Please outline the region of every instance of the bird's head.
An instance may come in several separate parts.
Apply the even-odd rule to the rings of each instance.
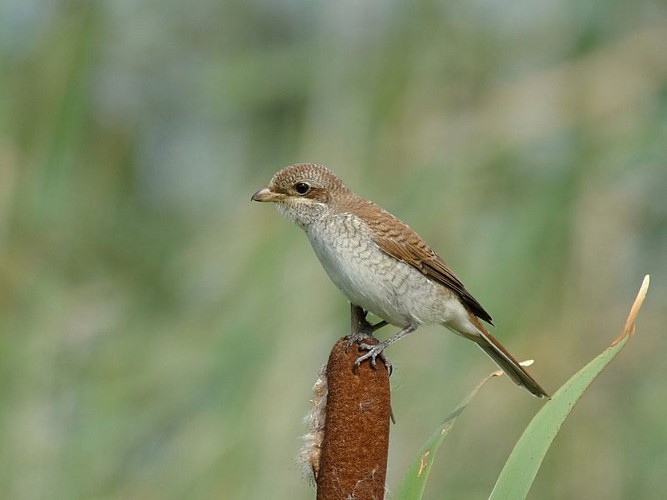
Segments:
[[[333,210],[339,200],[344,198],[351,193],[335,175],[324,166],[306,163],[302,163],[285,167],[276,173],[267,186],[253,194],[251,200],[262,202],[273,202],[281,213],[287,218],[304,228]]]

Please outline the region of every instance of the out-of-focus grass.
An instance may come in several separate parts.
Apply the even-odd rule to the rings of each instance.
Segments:
[[[348,306],[320,269],[302,234],[266,207],[250,205],[248,197],[282,165],[304,159],[328,164],[354,189],[402,216],[442,254],[496,319],[498,336],[521,358],[535,357],[534,374],[546,388],[559,386],[571,372],[605,345],[607,331],[617,325],[636,281],[647,272],[654,276],[652,294],[641,319],[642,336],[624,354],[620,369],[596,383],[554,445],[531,492],[537,498],[661,498],[667,461],[665,429],[665,310],[667,87],[667,13],[660,2],[591,4],[588,8],[563,1],[547,6],[422,2],[391,2],[369,5],[199,1],[196,5],[107,2],[48,3],[10,0],[1,7],[0,26],[0,372],[0,490],[3,498],[310,498],[312,493],[293,464],[312,382],[335,339],[346,332]],[[426,328],[390,351],[395,367],[390,489],[396,486],[414,452],[443,414],[490,365],[478,351],[438,328]],[[449,439],[448,454],[435,464],[429,488],[461,499],[487,494],[509,450],[537,404],[506,382],[476,400]],[[425,378],[441,389],[441,401],[419,390]],[[439,484],[438,468],[449,471]]]

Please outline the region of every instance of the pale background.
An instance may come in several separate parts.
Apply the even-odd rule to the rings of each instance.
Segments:
[[[495,333],[519,358],[536,358],[532,373],[551,392],[599,352],[619,333],[644,273],[653,274],[652,287],[638,322],[639,334],[592,387],[559,434],[531,491],[530,498],[663,498],[667,483],[667,340],[667,7],[663,1],[370,1],[110,1],[4,0],[0,5],[0,494],[7,499],[313,498],[294,461],[315,375],[336,339],[348,330],[348,304],[324,275],[303,235],[268,206],[250,203],[250,195],[284,165],[300,161],[324,162],[356,190],[407,220],[447,260],[496,321]],[[388,486],[390,499],[414,454],[443,417],[493,366],[479,349],[433,326],[390,348],[394,409]],[[542,404],[505,380],[495,380],[481,392],[454,429],[434,467],[426,498],[486,498],[518,435]]]

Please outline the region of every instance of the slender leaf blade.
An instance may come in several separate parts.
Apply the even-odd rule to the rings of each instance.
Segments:
[[[416,500],[421,499],[424,491],[429,474],[437,452],[444,439],[453,426],[456,420],[464,410],[484,384],[489,380],[494,377],[502,375],[502,371],[497,371],[490,374],[475,387],[442,422],[436,430],[428,439],[420,450],[416,458],[408,469],[399,491],[397,498],[400,500]]]
[[[502,471],[490,496],[490,500],[520,499],[525,498],[548,450],[562,424],[585,391],[605,367],[615,358],[635,332],[635,319],[646,295],[650,280],[648,274],[644,280],[630,312],[623,332],[612,343],[609,347],[573,376],[556,392],[552,398],[537,414],[532,420],[513,449]]]

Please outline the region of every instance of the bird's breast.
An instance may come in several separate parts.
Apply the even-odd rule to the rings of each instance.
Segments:
[[[331,280],[348,298],[351,302],[398,326],[405,326],[412,324],[440,322],[442,298],[438,286],[416,269],[386,254],[374,243],[371,230],[359,219],[351,215],[331,217],[322,223],[310,226],[306,231],[317,256]]]

